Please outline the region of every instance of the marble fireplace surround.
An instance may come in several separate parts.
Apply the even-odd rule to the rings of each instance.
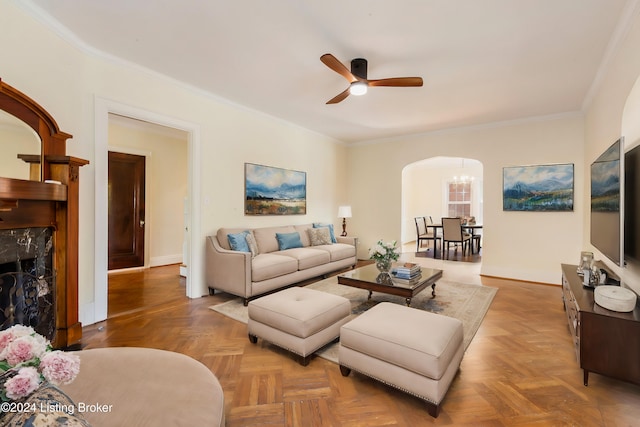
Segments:
[[[54,340],[55,330],[55,275],[53,265],[53,230],[49,227],[37,227],[6,230],[0,230],[0,329],[5,329],[17,324],[32,326],[36,331],[50,340]]]

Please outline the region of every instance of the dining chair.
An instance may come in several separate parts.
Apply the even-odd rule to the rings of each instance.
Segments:
[[[469,229],[470,233],[472,237],[471,248],[471,252],[474,253],[474,246],[475,248],[475,253],[479,253],[481,246],[481,229]],[[474,226],[476,225],[476,220],[475,216],[470,216],[466,224]]]
[[[436,236],[434,232],[430,232],[427,226],[427,222],[426,217],[422,216],[420,217],[415,217],[414,219],[416,227],[416,236],[417,234],[416,243],[416,252],[419,252],[422,242],[425,241],[427,242],[432,241],[434,242],[434,258],[437,250],[437,243],[440,239],[440,237]]]
[[[434,226],[434,222],[432,216],[425,216],[425,227],[427,231],[428,234],[429,232],[430,226]],[[433,231],[430,233],[440,240],[440,236],[438,236],[438,228],[440,227],[431,227]]]
[[[473,239],[472,246],[472,251],[473,253],[473,248],[475,245],[475,253],[479,253],[481,248],[481,239],[482,235],[477,232],[473,233],[475,234],[472,234]]]
[[[455,247],[454,251],[457,251],[457,246],[459,243],[462,247],[462,255],[465,255],[465,249],[470,250],[471,234],[464,232],[462,226],[461,220],[459,217],[451,218],[442,217],[442,224],[443,233],[442,238],[442,260],[444,258],[445,249],[448,255],[450,247],[450,243],[454,243]]]

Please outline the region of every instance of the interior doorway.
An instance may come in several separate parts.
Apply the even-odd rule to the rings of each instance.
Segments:
[[[181,131],[187,135],[188,167],[188,179],[187,197],[188,212],[184,215],[187,219],[185,226],[186,232],[186,295],[192,299],[208,294],[204,274],[204,248],[199,237],[201,233],[201,188],[201,132],[199,124],[182,120],[175,117],[159,114],[148,110],[114,101],[106,98],[95,97],[95,158],[93,163],[95,171],[95,213],[94,282],[94,301],[81,305],[80,310],[82,324],[92,324],[108,318],[108,268],[107,264],[108,216],[108,173],[109,129],[110,116],[115,115],[134,119]]]
[[[145,156],[109,151],[108,183],[108,267],[110,271],[119,269],[143,267],[145,262],[145,180],[146,160]]]
[[[171,266],[177,267],[185,262],[184,246],[186,217],[184,211],[184,200],[188,192],[188,133],[180,130],[119,115],[109,114],[108,211],[109,234],[108,239],[108,318],[122,313],[111,303],[115,294],[121,296],[124,291],[130,294],[127,310],[147,308],[155,303],[151,295],[164,293],[162,289],[153,289],[153,283],[140,287],[134,293],[132,288],[141,280],[136,275],[147,278],[155,268]],[[133,274],[133,283],[127,287],[117,286],[123,273]],[[185,278],[175,273],[175,287],[183,290],[183,297],[186,297]],[[164,277],[169,282],[171,277]]]

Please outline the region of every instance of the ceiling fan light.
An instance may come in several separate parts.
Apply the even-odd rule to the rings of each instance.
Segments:
[[[349,90],[350,94],[353,95],[358,96],[363,95],[367,93],[367,85],[365,82],[357,81],[352,83],[351,84]]]

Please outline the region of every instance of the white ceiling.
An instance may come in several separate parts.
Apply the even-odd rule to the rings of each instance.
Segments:
[[[14,0],[47,21],[80,46],[92,52],[117,57],[155,71],[229,101],[273,116],[349,143],[468,126],[580,111],[586,101],[610,50],[639,0],[227,0]],[[361,56],[369,61],[368,78],[419,76],[426,82],[419,88],[374,87],[363,97],[351,96],[341,103],[327,106],[325,102],[347,88],[347,81],[319,61],[321,54],[331,53],[349,67],[350,60]]]

